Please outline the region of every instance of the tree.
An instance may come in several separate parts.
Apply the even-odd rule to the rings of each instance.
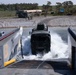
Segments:
[[[65,7],[66,6],[72,7],[73,6],[73,2],[71,1],[66,1],[61,4]]]
[[[51,2],[49,1],[47,1],[47,7],[48,11],[51,11],[52,9]]]
[[[65,13],[70,14],[71,14],[71,11],[69,10],[71,10],[73,6],[73,2],[71,1],[64,1],[62,4],[62,5],[65,9]]]
[[[62,3],[58,2],[56,2],[57,6],[56,4],[56,11],[58,15],[60,12],[60,8],[62,7]]]
[[[57,6],[60,6],[58,7],[62,6],[62,3],[58,2],[56,2]]]
[[[51,4],[51,2],[49,1],[47,1],[47,5],[50,6]]]
[[[51,5],[50,7],[51,3],[50,1],[47,1],[47,4],[42,6],[42,8],[44,12],[44,16],[46,16],[51,9]]]

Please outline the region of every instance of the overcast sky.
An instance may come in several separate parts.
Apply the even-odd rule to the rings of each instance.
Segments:
[[[49,1],[53,4],[51,5],[55,5],[57,1],[58,2],[70,1],[68,0],[0,0],[0,5],[2,3],[6,4],[19,3],[39,3],[37,4],[41,5],[48,3],[46,2]],[[75,4],[76,4],[76,0],[69,0],[71,1]]]

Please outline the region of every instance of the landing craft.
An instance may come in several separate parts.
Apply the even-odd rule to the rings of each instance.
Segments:
[[[9,75],[75,75],[76,74],[76,34],[70,28],[68,29],[68,46],[69,46],[70,57],[69,60],[67,59],[67,61],[65,61],[65,59],[58,59],[58,60],[56,60],[55,59],[53,61],[51,60],[51,61],[40,61],[38,60],[38,61],[35,61],[35,60],[26,60],[24,59],[24,60],[21,60],[13,64],[9,65],[8,67],[2,69],[0,69],[0,75],[8,75],[9,74]],[[19,50],[19,48],[20,46],[19,46],[19,42],[22,35],[22,28],[18,28],[18,29],[16,29],[16,30],[12,31],[9,33],[5,35],[4,35],[0,38],[0,68],[5,66],[8,65],[8,63],[14,62],[17,61],[15,60],[13,55],[12,56],[10,56],[13,53],[15,52],[15,49],[17,49],[17,53],[16,54],[19,52],[18,50]],[[40,30],[40,28],[41,28],[41,31],[43,29],[44,30],[44,28],[45,28],[45,31],[47,31],[48,30],[47,27],[46,28],[45,27],[43,28],[43,27],[41,28],[41,26],[44,26],[44,25],[41,25],[39,29]],[[31,36],[33,34],[33,32],[35,32],[35,31],[39,31],[37,30],[38,27],[37,28],[32,30]],[[40,49],[39,51],[42,51],[41,47],[38,45],[37,46],[40,47],[39,49]],[[46,37],[46,38],[49,38],[49,37]],[[40,45],[44,47],[43,45]],[[46,36],[47,34],[45,35]],[[42,43],[44,43],[42,42]],[[47,43],[45,42],[45,43]],[[41,35],[40,35],[41,36]],[[34,39],[34,38],[33,39]],[[41,38],[40,38],[41,39]],[[32,40],[32,39],[31,39]],[[37,39],[36,39],[37,40]],[[40,42],[39,43],[40,43]],[[17,46],[17,47],[16,47]],[[46,46],[47,47],[47,46]],[[62,61],[61,61],[62,60]],[[69,62],[69,63],[68,63]]]

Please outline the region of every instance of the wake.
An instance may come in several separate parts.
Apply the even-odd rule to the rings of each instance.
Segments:
[[[30,38],[32,37],[28,36],[25,38],[25,36],[23,36],[22,41],[23,49],[24,59],[27,60],[49,60],[56,59],[60,59],[64,58],[64,59],[69,57],[68,46],[68,44],[63,41],[61,37],[61,36],[54,32],[52,32],[50,33],[51,37],[51,44],[50,51],[49,52],[44,54],[44,55],[39,54],[35,55],[32,55],[31,51],[31,47]]]

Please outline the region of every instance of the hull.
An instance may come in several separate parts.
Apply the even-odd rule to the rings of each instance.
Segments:
[[[22,35],[21,31],[22,33],[22,28],[18,28],[4,35],[0,38],[0,68],[4,67],[7,62],[14,58],[15,55],[19,52],[20,48],[20,39]]]

